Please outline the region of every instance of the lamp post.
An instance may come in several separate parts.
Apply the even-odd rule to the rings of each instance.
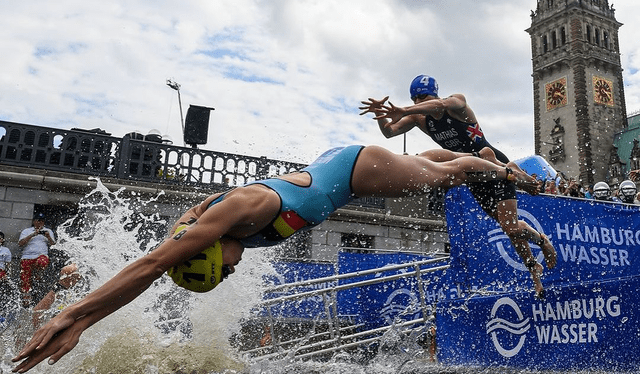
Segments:
[[[407,155],[408,154],[407,151],[407,146],[406,148],[407,143],[406,140],[407,140],[406,136],[406,132],[402,135],[404,135],[403,144],[403,154]]]
[[[183,137],[185,130],[185,126],[182,106],[181,101],[180,88],[180,84],[171,79],[167,79],[166,84],[171,88],[177,91],[180,111],[181,121],[182,131]],[[185,166],[186,168],[186,163],[185,156],[187,155],[183,155],[180,159],[180,164]]]
[[[185,126],[181,101],[180,90],[180,84],[171,79],[167,79],[166,84],[171,88],[177,91],[178,97],[181,120],[182,131],[184,135]]]

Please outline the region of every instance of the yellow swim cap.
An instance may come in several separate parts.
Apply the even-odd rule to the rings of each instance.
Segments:
[[[211,246],[179,265],[177,265],[168,270],[167,273],[177,285],[191,291],[203,293],[211,290],[217,286],[222,280],[222,268],[223,264],[221,244],[219,240]],[[187,228],[187,225],[182,225],[176,229],[175,234]]]

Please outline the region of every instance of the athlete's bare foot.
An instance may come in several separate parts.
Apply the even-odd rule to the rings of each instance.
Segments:
[[[541,276],[543,272],[543,268],[541,264],[537,263],[536,264],[535,266],[530,272],[534,285],[535,293],[536,297],[540,299],[544,299],[545,295],[544,287],[543,286],[541,282]]]
[[[539,192],[539,188],[536,179],[532,177],[520,169],[514,162],[508,162],[507,167],[511,169],[515,178],[512,180],[517,187],[522,190],[532,195],[537,195]]]
[[[513,168],[512,169],[520,172],[527,175],[529,174],[527,173],[519,167],[519,165],[514,162],[508,162],[510,163],[506,166]],[[533,178],[532,176],[531,178]]]
[[[548,269],[553,269],[556,265],[557,259],[557,255],[556,251],[554,247],[548,238],[545,234],[540,233],[543,243],[540,247],[544,255],[546,265]]]
[[[488,147],[485,147],[478,152],[479,157],[485,160],[493,163],[500,166],[505,166],[505,164],[499,161],[496,157],[495,153],[492,149]]]

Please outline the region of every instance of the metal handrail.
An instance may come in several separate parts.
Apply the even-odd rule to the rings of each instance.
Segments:
[[[303,358],[367,344],[379,340],[381,336],[345,343],[359,338],[383,333],[393,326],[404,327],[421,323],[425,324],[434,317],[428,313],[426,299],[424,293],[422,275],[448,269],[450,265],[443,265],[421,270],[421,266],[449,260],[448,256],[435,259],[431,259],[396,265],[389,265],[374,269],[365,270],[309,280],[272,287],[265,293],[297,288],[322,283],[330,283],[342,280],[362,277],[367,275],[376,274],[410,268],[414,269],[410,272],[404,272],[330,287],[316,290],[287,295],[263,301],[259,306],[267,309],[269,315],[271,330],[274,337],[270,346],[258,348],[246,351],[246,353],[258,353],[269,348],[275,349],[305,339],[301,338],[280,342],[275,339],[274,318],[271,312],[271,306],[277,304],[295,300],[299,300],[323,294],[323,300],[330,329],[329,333],[329,339],[300,346],[296,348],[294,352],[279,352],[263,355],[256,359],[262,360],[286,354],[295,358]],[[338,291],[361,287],[408,277],[409,276],[416,277],[420,295],[420,306],[422,310],[422,318],[391,325],[345,335],[340,334],[354,326],[343,328],[332,319],[338,319],[335,296]],[[299,355],[295,354],[300,351],[322,347],[328,345],[335,345],[335,347],[323,349]],[[327,332],[306,338],[326,336]],[[330,295],[331,302],[327,301],[326,295]],[[333,303],[333,310],[328,306]]]
[[[449,257],[448,256],[439,258],[419,261],[409,263],[392,265],[388,265],[378,268],[342,274],[320,278],[318,278],[292,283],[284,284],[275,286],[266,291],[270,293],[275,292],[281,289],[285,289],[309,286],[313,284],[326,283],[339,280],[359,277],[382,272],[386,272],[416,266],[416,265],[420,266],[439,262],[448,261]]]
[[[380,283],[407,277],[407,273],[398,274],[357,282],[340,285],[325,289],[309,291],[297,294],[284,296],[278,298],[265,300],[260,304],[265,305],[269,305],[292,300],[314,296],[332,291],[337,291]],[[448,269],[450,265],[444,265],[438,267],[420,270],[420,274],[424,274],[437,271]],[[353,273],[349,274],[357,274],[353,277],[359,277],[363,274]]]
[[[381,339],[383,335],[380,335],[375,337],[358,341],[352,343],[344,344],[340,346],[307,353],[295,356],[300,359],[337,351],[343,349],[352,348],[377,341]],[[350,338],[374,334],[380,334],[385,332],[393,327],[407,327],[418,323],[425,322],[423,319],[416,319],[414,320],[370,330],[356,334],[347,337],[343,337],[344,341]],[[306,349],[308,347],[300,347],[298,350]]]
[[[279,346],[283,346],[293,344],[302,341],[306,339],[309,340],[329,335],[332,334],[328,331],[324,332],[318,333],[305,337],[297,338],[281,342]],[[274,348],[270,346],[264,346],[244,351],[244,353],[249,354],[267,350]],[[340,327],[339,329],[341,332],[355,329],[360,328],[365,326],[365,324],[350,325],[352,326]],[[262,355],[261,358],[262,358],[268,355]],[[345,339],[347,337],[342,337]]]
[[[335,342],[331,340],[327,340],[298,347],[294,353],[294,357],[302,359],[347,348],[351,348],[374,342],[381,339],[381,335],[375,337],[358,341],[356,342],[343,344],[339,346],[317,351],[307,353],[299,355],[295,355],[295,352],[330,344]],[[383,333],[394,327],[405,327],[425,322],[422,318],[413,320],[364,331],[342,337],[343,340],[349,340],[360,337]],[[260,361],[284,355],[291,355],[292,352],[277,352],[257,357],[256,360]],[[246,352],[255,352],[266,347],[262,347]],[[303,339],[297,339],[294,341],[299,341]],[[428,318],[430,321],[432,318]]]

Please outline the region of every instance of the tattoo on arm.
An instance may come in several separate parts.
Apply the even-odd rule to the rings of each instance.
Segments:
[[[197,218],[191,216],[187,222],[179,222],[179,225],[185,225],[189,226],[196,222],[197,222]],[[179,240],[186,232],[186,230],[183,230],[181,231],[175,235],[173,237],[174,240]]]
[[[175,235],[173,237],[174,240],[179,240],[186,232],[186,230],[183,230],[181,231]]]

